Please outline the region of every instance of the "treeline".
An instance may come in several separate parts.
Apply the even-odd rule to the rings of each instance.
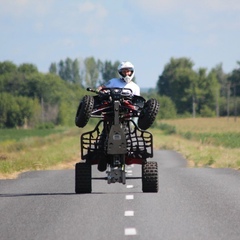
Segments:
[[[120,62],[116,62],[95,60],[92,56],[83,61],[75,60],[68,58],[59,61],[59,63],[51,63],[49,69],[49,73],[46,74],[39,72],[37,67],[32,64],[25,63],[18,66],[12,62],[8,61],[0,62],[0,128],[27,127],[51,127],[55,125],[73,125],[77,107],[84,94],[88,94],[84,88],[89,87],[93,88],[107,81],[113,77],[117,77],[117,68]]]
[[[161,105],[159,117],[164,118],[173,118],[179,116],[190,116],[194,117],[199,116],[205,117],[222,116],[237,116],[240,111],[240,62],[238,62],[239,68],[233,70],[229,73],[224,72],[221,64],[217,65],[209,71],[205,68],[193,69],[194,65],[193,61],[187,58],[183,57],[181,58],[171,58],[169,62],[165,66],[163,71],[156,82],[156,90],[150,91],[146,97],[155,97],[160,101]],[[68,82],[78,83],[82,86],[96,87],[98,85],[107,81],[113,77],[117,77],[117,68],[120,62],[116,62],[95,60],[92,56],[80,62],[78,59],[72,60],[68,57],[65,61],[61,60],[57,63],[52,63],[49,70],[51,73],[59,75],[63,79]]]
[[[238,68],[227,74],[223,70],[221,63],[209,71],[205,68],[200,68],[197,70],[193,69],[194,64],[189,58],[171,58],[169,63],[166,64],[162,73],[159,77],[157,83],[157,91],[160,96],[165,96],[171,100],[176,108],[177,114],[187,116],[192,115],[193,117],[200,116],[204,117],[223,116],[237,116],[240,111],[240,62],[237,62]]]
[[[48,73],[41,73],[36,66],[30,63],[25,63],[18,66],[10,61],[0,62],[0,128],[25,127],[38,127],[60,125],[73,125],[77,106],[83,95],[88,94],[84,88],[89,87],[94,88],[114,77],[118,77],[117,70],[120,61],[114,61],[116,62],[96,60],[93,56],[83,60],[67,58],[58,62],[50,64]],[[219,116],[237,116],[240,110],[240,62],[238,62],[239,68],[235,69],[230,73],[227,74],[223,71],[221,63],[209,71],[205,68],[201,68],[197,70],[193,69],[194,64],[189,58],[171,58],[169,63],[166,64],[162,73],[159,77],[156,83],[156,89],[151,89],[148,94],[143,94],[144,98],[156,97],[160,103],[159,118],[173,118],[179,116],[200,116],[204,117]]]
[[[60,76],[64,80],[69,83],[75,83],[81,86],[85,86],[94,88],[114,77],[118,77],[117,68],[121,62],[117,61],[113,62],[109,61],[102,62],[101,60],[97,60],[96,61],[94,57],[90,57],[83,60],[66,58],[65,60],[61,60],[57,63],[54,62],[50,64],[49,71],[51,73]]]
[[[85,93],[82,87],[77,84],[69,84],[58,76],[50,73],[46,74],[40,73],[37,68],[37,67],[32,64],[23,64],[17,67],[14,63],[7,61],[0,63],[0,128],[27,127],[62,125],[68,125],[73,124],[74,116],[78,102]]]

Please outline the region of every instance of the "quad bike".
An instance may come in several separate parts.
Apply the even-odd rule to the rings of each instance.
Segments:
[[[107,169],[107,177],[105,178],[109,184],[118,182],[119,183],[126,184],[126,173],[125,169],[126,165],[137,164],[142,165],[142,192],[158,192],[158,167],[157,162],[146,160],[153,157],[153,138],[151,133],[146,131],[153,123],[158,112],[159,104],[156,99],[149,99],[147,102],[143,97],[139,96],[133,95],[131,89],[123,88],[105,88],[100,91],[93,90],[88,88],[88,91],[96,93],[95,97],[88,95],[84,96],[79,105],[77,111],[75,121],[76,126],[83,128],[88,122],[91,117],[100,118],[95,128],[91,131],[82,134],[80,138],[81,152],[82,161],[75,164],[75,191],[77,194],[82,193],[92,193],[92,176],[91,165],[98,164],[98,170],[103,172]]]

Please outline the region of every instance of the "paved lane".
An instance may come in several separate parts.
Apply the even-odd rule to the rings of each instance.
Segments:
[[[239,225],[240,221],[240,172],[228,169],[213,169],[209,168],[195,169],[186,167],[186,161],[177,153],[170,151],[156,151],[153,159],[159,163],[159,193],[141,193],[141,179],[137,179],[141,174],[141,168],[137,165],[127,167],[128,176],[133,178],[127,180],[127,184],[123,185],[118,183],[109,185],[103,180],[93,179],[93,193],[80,195],[74,194],[74,170],[28,172],[23,174],[17,180],[0,180],[0,239],[98,239],[205,239],[239,239],[240,233]],[[93,168],[93,178],[106,176]]]

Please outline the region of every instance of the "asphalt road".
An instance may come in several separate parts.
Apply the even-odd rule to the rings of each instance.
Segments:
[[[23,173],[17,180],[0,180],[0,240],[28,240],[45,239],[49,240],[64,239],[83,239],[90,240],[99,239],[168,239],[172,240],[177,239],[209,239],[213,240],[226,239],[240,239],[240,172],[229,169],[193,168],[187,168],[185,160],[177,153],[170,151],[156,151],[152,160],[158,161],[159,171],[159,193],[141,193],[141,171],[140,165],[128,166],[128,176],[134,179],[127,179],[126,185],[117,183],[108,185],[104,180],[93,179],[93,193],[80,195],[74,194],[74,170],[42,171]],[[93,170],[93,178],[102,177],[106,174],[98,172],[94,165]]]

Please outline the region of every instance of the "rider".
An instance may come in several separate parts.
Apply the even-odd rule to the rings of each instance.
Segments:
[[[127,61],[122,61],[118,67],[118,71],[120,78],[113,78],[106,83],[98,87],[99,92],[102,88],[128,88],[132,90],[132,94],[135,95],[139,96],[140,94],[140,88],[137,84],[132,81],[135,73],[134,66],[131,62]],[[106,159],[100,157],[98,165],[98,170],[102,172],[106,170],[107,164]],[[103,129],[103,131],[100,138],[102,142],[103,140],[101,139],[105,139],[105,134]]]
[[[118,71],[120,78],[114,78],[110,80],[105,84],[104,84],[97,88],[100,90],[103,88],[127,88],[131,89],[133,94],[139,96],[140,94],[140,89],[138,85],[132,81],[135,73],[134,66],[131,62],[127,61],[124,61],[123,63],[122,61],[118,67]]]

